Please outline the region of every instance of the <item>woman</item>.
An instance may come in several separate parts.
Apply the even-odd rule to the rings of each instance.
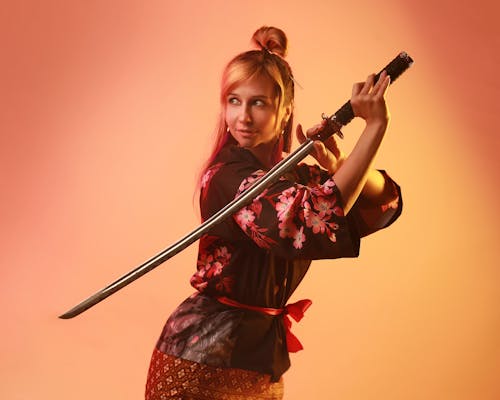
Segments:
[[[366,120],[366,126],[351,153],[345,158],[333,138],[316,143],[312,153],[320,166],[302,164],[270,186],[251,203],[214,228],[200,239],[197,270],[190,280],[197,292],[184,301],[169,318],[153,353],[146,388],[146,399],[281,399],[283,395],[283,373],[290,367],[289,352],[300,350],[302,345],[290,331],[289,315],[298,320],[311,302],[306,300],[287,306],[288,300],[308,270],[311,260],[358,256],[360,238],[391,224],[401,213],[400,188],[384,173],[372,169],[373,160],[386,131],[389,115],[384,98],[390,79],[383,73],[375,84],[373,76],[353,86],[351,101],[355,115]],[[285,60],[287,41],[285,34],[277,28],[261,27],[252,38],[258,49],[239,54],[225,67],[221,90],[221,113],[215,146],[201,179],[200,205],[203,220],[208,218],[236,197],[280,160],[282,152],[290,149],[293,115],[294,82],[290,67]],[[300,143],[306,139],[300,124],[296,133]],[[309,137],[323,128],[320,124],[306,131]]]

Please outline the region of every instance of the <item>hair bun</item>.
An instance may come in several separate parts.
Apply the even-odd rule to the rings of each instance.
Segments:
[[[254,33],[252,37],[252,41],[261,49],[266,49],[273,53],[283,57],[287,56],[287,49],[288,41],[285,33],[281,29],[273,27],[263,26]]]

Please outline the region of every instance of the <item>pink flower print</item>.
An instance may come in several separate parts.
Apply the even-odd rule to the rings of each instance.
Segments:
[[[211,179],[218,171],[221,167],[222,167],[223,163],[217,163],[208,169],[202,177],[201,180],[201,188],[203,188],[203,189],[207,187]]]
[[[269,248],[270,248],[272,244],[276,244],[276,243],[273,239],[269,237],[264,234],[269,229],[265,228],[259,228],[257,225],[253,224],[249,227],[249,234],[252,239],[259,247],[268,249]]]
[[[191,277],[190,284],[200,292],[205,291],[210,282],[217,279],[220,279],[224,269],[231,262],[231,254],[228,250],[228,246],[217,246],[213,238],[207,238],[205,237],[200,248],[200,250],[197,265],[198,267],[196,273]]]
[[[280,237],[284,239],[285,238],[293,238],[297,232],[297,228],[295,224],[289,220],[285,220],[281,222],[278,224],[279,232]]]
[[[328,237],[331,242],[335,243],[337,241],[336,239],[336,235],[334,231],[329,231]]]
[[[315,189],[310,189],[305,186],[301,185],[298,185],[299,190],[297,192],[296,197],[301,204],[307,203],[306,202],[310,199],[312,194],[318,194],[317,190]],[[320,195],[323,192],[319,192]]]
[[[325,198],[323,197],[319,197],[313,200],[314,207],[318,212],[321,217],[328,216],[333,212],[333,204]]]
[[[228,251],[226,246],[224,246],[217,248],[215,251],[215,258],[219,259],[219,260],[227,262],[230,259],[231,255]]]
[[[296,249],[300,249],[302,248],[302,244],[306,241],[306,237],[303,231],[305,227],[301,226],[300,229],[295,232],[293,245]]]
[[[201,275],[197,273],[192,276],[190,280],[190,284],[199,291],[201,292],[207,287],[208,283],[209,282],[204,281],[203,278],[203,274]]]
[[[255,219],[255,215],[252,211],[247,208],[244,208],[237,212],[235,216],[235,218],[236,222],[240,225],[242,229],[246,229],[248,227],[253,224],[253,222]]]
[[[286,202],[281,202],[281,201],[275,204],[275,210],[277,211],[277,215],[279,220],[282,220],[290,216],[291,213],[290,210],[293,204],[292,198],[288,198],[290,199],[286,199]],[[290,200],[292,201],[287,201]]]
[[[344,216],[344,212],[343,208],[339,207],[340,206],[335,206],[333,209],[334,214],[338,216]]]
[[[382,205],[381,210],[382,208],[382,212],[384,212],[388,210],[389,209],[398,209],[399,197],[394,200],[388,203],[389,204]]]
[[[212,175],[212,171],[208,170],[202,177],[201,182],[201,187],[204,188],[206,187],[208,182],[209,182],[210,178],[213,174]]]
[[[262,211],[262,202],[257,199],[255,199],[249,206],[249,207],[254,213],[257,217],[259,217]]]
[[[312,230],[314,234],[323,233],[325,232],[326,226],[325,221],[317,214],[311,211],[306,213],[305,214],[306,223],[307,227],[312,228]]]
[[[289,204],[282,202],[277,202],[275,206],[275,208],[278,213],[278,217],[279,217],[288,210],[289,206]]]
[[[216,276],[221,274],[223,270],[224,266],[221,262],[215,262],[212,269],[214,270],[213,275]]]
[[[218,261],[217,261],[213,263],[211,267],[208,271],[206,275],[207,278],[209,279],[215,276],[220,275],[224,267],[222,263]]]
[[[198,268],[206,271],[207,270],[211,267],[211,263],[212,263],[214,259],[212,255],[208,253],[204,252],[201,252],[198,258],[197,263]]]
[[[279,196],[279,200],[283,202],[284,202],[292,196],[295,192],[295,187],[290,187],[282,192]]]
[[[251,175],[244,179],[241,183],[238,189],[238,194],[240,194],[249,187],[258,179],[265,174],[262,170],[257,170],[259,171],[256,171]]]
[[[279,201],[275,204],[275,209],[278,213],[278,217],[281,221],[287,215],[294,203],[295,199],[294,194],[295,190],[296,189],[292,187],[284,191],[278,198]]]

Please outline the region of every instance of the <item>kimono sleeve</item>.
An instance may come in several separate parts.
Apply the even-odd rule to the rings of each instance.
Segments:
[[[392,195],[390,200],[384,203],[379,203],[370,200],[362,196],[360,196],[349,213],[351,219],[356,226],[360,236],[363,237],[371,234],[390,225],[401,215],[403,204],[401,192],[401,188],[395,183],[385,171],[380,170],[385,179],[386,185],[389,185],[392,191]]]
[[[233,219],[243,232],[259,247],[267,250],[287,259],[320,259],[346,257],[356,257],[359,252],[359,235],[356,228],[344,214],[343,203],[339,190],[331,178],[320,184],[312,186],[305,185],[283,178],[268,188],[253,200],[250,204],[234,214]],[[265,174],[261,169],[253,173],[242,181],[238,189],[237,195],[241,193],[255,181]]]

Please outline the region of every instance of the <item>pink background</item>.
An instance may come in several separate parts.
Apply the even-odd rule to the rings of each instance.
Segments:
[[[500,398],[499,167],[499,37],[497,1],[488,0],[466,6],[451,0],[395,1],[204,1],[3,1],[0,17],[1,58],[0,89],[1,280],[0,399],[141,399],[151,351],[167,316],[192,290],[187,282],[195,267],[196,244],[76,319],[62,321],[57,316],[172,243],[198,225],[193,196],[196,175],[207,153],[218,110],[218,84],[223,65],[236,53],[247,50],[252,31],[264,24],[282,27],[290,38],[289,60],[303,89],[297,91],[297,120],[307,127],[319,121],[322,112],[332,113],[349,98],[352,83],[379,69],[403,49],[415,59],[415,65],[389,90],[392,124],[376,165],[389,171],[404,189],[405,211],[400,220],[389,229],[364,241],[359,259],[316,262],[294,298],[312,297],[314,304],[296,330],[306,350],[292,356],[292,369],[285,374],[286,399],[390,400],[403,399],[491,400]],[[349,149],[363,125],[355,121],[345,129],[344,148]]]

